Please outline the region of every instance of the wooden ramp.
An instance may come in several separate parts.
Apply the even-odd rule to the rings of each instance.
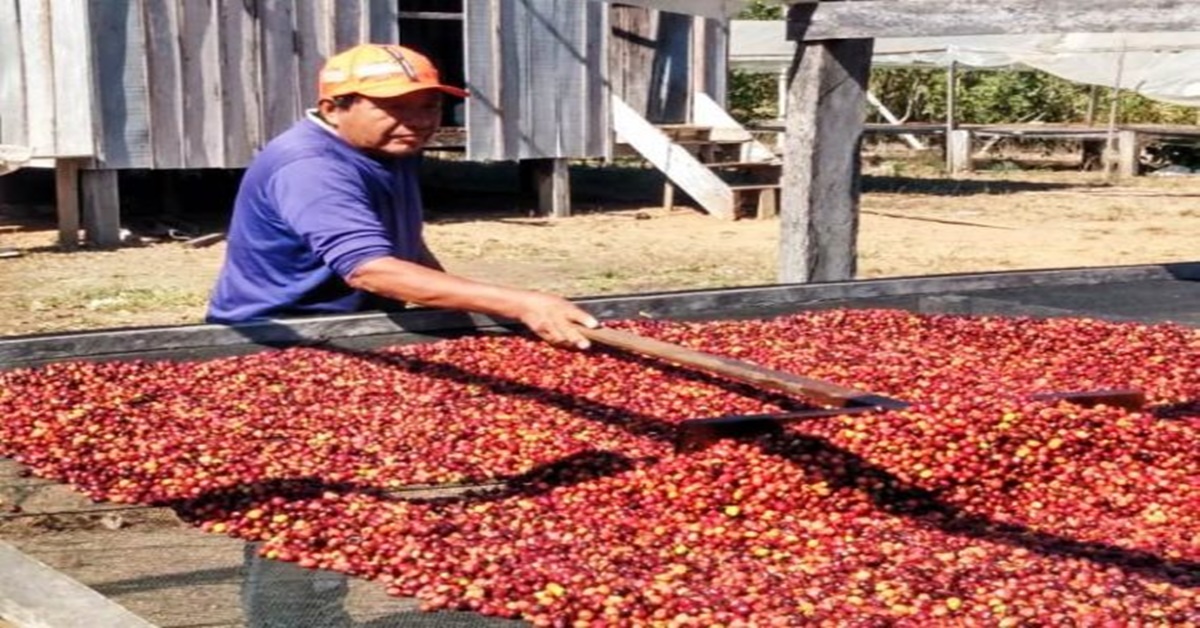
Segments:
[[[613,98],[612,107],[614,124],[617,135],[617,153],[638,155],[664,173],[668,181],[664,189],[664,207],[672,208],[676,189],[682,190],[709,214],[726,219],[735,219],[747,216],[766,218],[777,216],[782,163],[770,149],[758,141],[707,95],[695,94],[692,124],[655,125],[645,119],[618,97]]]

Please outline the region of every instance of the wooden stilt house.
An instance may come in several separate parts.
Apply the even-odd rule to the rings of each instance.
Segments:
[[[610,157],[634,135],[662,133],[655,125],[678,129],[693,123],[696,110],[719,114],[725,91],[726,21],[620,4],[578,0],[43,0],[0,0],[0,144],[28,148],[35,166],[57,168],[61,241],[67,247],[77,244],[81,219],[89,240],[98,245],[117,245],[120,228],[118,173],[124,170],[235,169],[245,167],[262,144],[287,128],[315,101],[315,76],[326,56],[362,41],[397,42],[422,50],[438,63],[448,81],[468,86],[473,96],[464,103],[448,99],[440,148],[463,150],[471,160],[532,160],[540,179],[544,211],[559,216],[570,212],[566,160]],[[640,140],[638,150],[658,152],[650,160],[664,165],[671,146]],[[730,213],[727,203],[713,213]]]

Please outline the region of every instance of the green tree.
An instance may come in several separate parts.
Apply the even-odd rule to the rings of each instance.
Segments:
[[[777,79],[774,75],[756,74],[735,70],[730,73],[728,87],[728,107],[732,116],[743,123],[759,119],[778,117],[777,104]],[[763,0],[753,0],[736,18],[747,20],[777,20],[783,18],[783,7]]]

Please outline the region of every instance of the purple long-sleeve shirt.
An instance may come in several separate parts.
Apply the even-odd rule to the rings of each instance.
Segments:
[[[239,189],[229,230],[226,257],[209,303],[208,322],[230,323],[287,316],[358,311],[380,306],[377,299],[346,284],[345,279],[361,264],[387,255],[418,262],[422,245],[422,212],[417,176],[418,158],[387,159],[371,157],[357,150],[312,119],[302,120],[266,145],[248,168]]]

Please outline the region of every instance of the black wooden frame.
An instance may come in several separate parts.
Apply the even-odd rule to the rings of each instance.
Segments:
[[[1101,318],[1120,318],[1104,312],[1080,311],[1022,303],[988,293],[1016,289],[1059,290],[1074,286],[1186,282],[1200,282],[1200,261],[1168,264],[957,274],[823,283],[774,285],[577,299],[579,303],[601,319],[649,318],[687,320],[758,318],[815,309],[889,307],[931,312],[973,314],[982,313],[1039,316],[1083,315]],[[39,365],[63,360],[158,359],[195,359],[249,353],[272,347],[323,345],[358,348],[419,342],[465,334],[514,332],[514,322],[441,310],[416,309],[394,314],[370,313],[291,319],[229,326],[197,325],[113,329],[0,338],[0,369]]]

